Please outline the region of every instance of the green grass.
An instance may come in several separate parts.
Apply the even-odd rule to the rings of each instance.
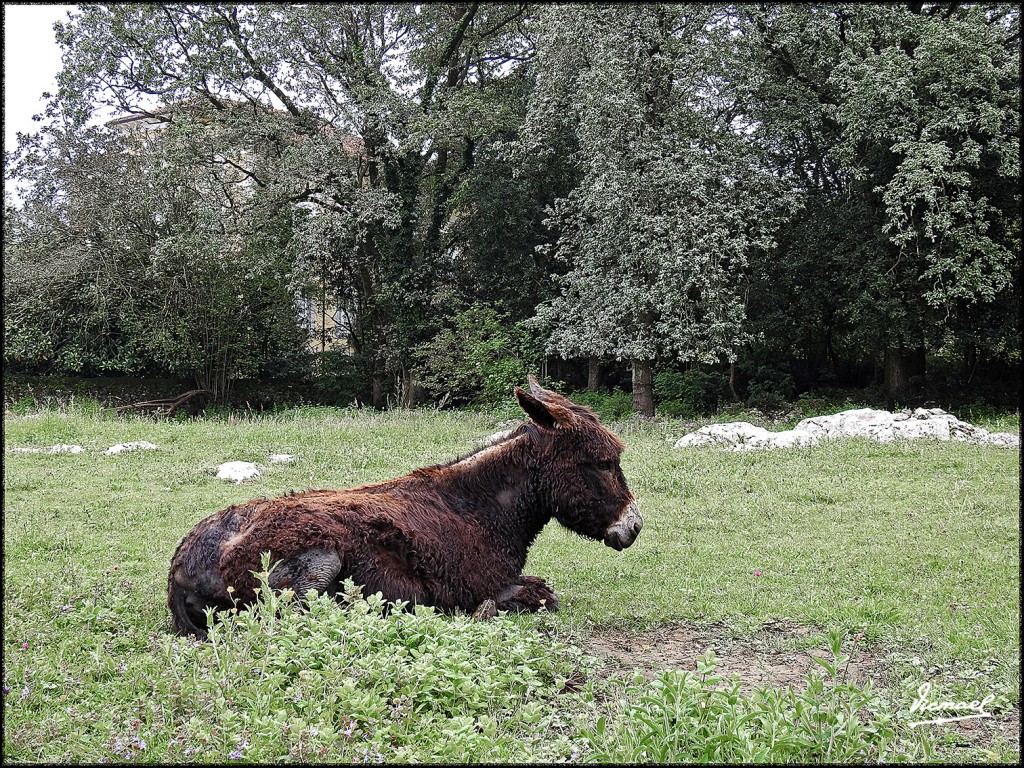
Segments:
[[[145,761],[306,760],[340,762],[364,758],[394,761],[725,760],[815,761],[860,754],[850,759],[1017,759],[1017,745],[959,748],[938,727],[908,730],[906,712],[921,681],[930,680],[944,699],[969,700],[996,693],[995,712],[1019,707],[1019,451],[927,441],[885,444],[850,439],[801,450],[746,453],[671,448],[686,429],[671,421],[626,421],[613,425],[628,446],[622,464],[645,517],[645,530],[633,547],[621,554],[550,524],[533,547],[526,571],[545,577],[563,600],[560,614],[481,623],[430,615],[379,616],[373,603],[354,601],[362,613],[322,605],[310,614],[259,612],[230,621],[213,642],[198,646],[170,637],[165,595],[167,564],[178,541],[199,519],[228,504],[294,489],[344,487],[380,480],[466,452],[512,413],[385,412],[307,407],[256,418],[178,420],[118,419],[83,402],[72,408],[6,414],[4,448],[76,443],[87,449],[77,456],[4,452],[4,754],[11,761]],[[655,679],[608,680],[577,646],[595,626],[642,630],[676,622],[721,622],[739,637],[778,617],[814,627],[818,638],[864,633],[863,644],[886,654],[889,688],[865,694],[825,673],[820,689],[729,694],[670,670]],[[704,710],[720,713],[720,751],[694,752],[697,736],[678,744],[680,725]],[[257,461],[264,474],[241,486],[215,479],[214,467],[227,460]],[[451,661],[449,671],[395,656],[396,644]],[[116,442],[150,440],[160,448],[106,457],[101,452]],[[1019,431],[1019,414],[987,414],[989,429]],[[270,453],[294,453],[291,464],[267,464]],[[503,663],[509,648],[520,649],[521,664]],[[781,722],[793,724],[784,740],[772,737]]]

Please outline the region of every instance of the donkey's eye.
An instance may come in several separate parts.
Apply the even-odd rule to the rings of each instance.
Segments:
[[[596,468],[602,471],[610,471],[614,470],[616,466],[616,462],[612,461],[603,461],[594,463]]]

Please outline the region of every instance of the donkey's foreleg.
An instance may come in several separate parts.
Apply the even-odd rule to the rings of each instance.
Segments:
[[[270,575],[268,582],[270,587],[276,590],[291,588],[300,599],[312,588],[323,594],[334,595],[342,568],[341,560],[336,552],[318,548],[314,548],[293,556],[280,562]]]
[[[556,595],[541,578],[521,575],[516,582],[508,587],[499,594],[496,601],[496,608],[500,610],[519,613],[528,612],[537,612],[543,608],[550,612],[558,611],[559,601]]]

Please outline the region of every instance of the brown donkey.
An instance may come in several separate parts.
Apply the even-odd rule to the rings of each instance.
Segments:
[[[233,505],[204,519],[182,540],[172,559],[168,583],[168,601],[176,633],[206,637],[206,607],[219,610],[253,602],[262,553],[269,551],[276,565],[269,582],[275,590],[290,588],[300,595],[311,589],[334,595],[346,577],[365,587],[365,594],[381,593],[386,600],[432,605],[444,611],[473,610],[492,600],[498,610],[517,611],[557,610],[558,599],[541,578],[521,575],[530,545],[552,517],[574,532],[620,550],[631,546],[642,528],[643,521],[620,467],[621,441],[601,424],[593,412],[541,387],[530,376],[530,394],[517,387],[514,394],[529,420],[477,451],[447,464],[418,469],[393,480],[346,490],[315,490]]]

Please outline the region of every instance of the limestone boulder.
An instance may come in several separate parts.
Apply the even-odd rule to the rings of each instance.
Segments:
[[[238,461],[224,463],[218,466],[216,477],[219,479],[229,480],[239,484],[244,481],[259,476],[261,473],[258,467],[255,463]]]
[[[884,442],[909,439],[951,440],[1010,448],[1020,448],[1020,436],[1010,433],[990,433],[985,429],[963,421],[939,408],[905,410],[897,412],[866,408],[843,411],[832,415],[811,417],[800,421],[793,430],[774,432],[744,422],[709,425],[683,437],[674,444],[678,448],[717,445],[729,450],[740,451],[803,447],[813,446],[824,440],[858,437]]]
[[[711,446],[735,447],[753,440],[769,438],[771,434],[768,430],[751,424],[747,422],[733,422],[731,423],[707,425],[685,436],[676,442],[675,448]]]

